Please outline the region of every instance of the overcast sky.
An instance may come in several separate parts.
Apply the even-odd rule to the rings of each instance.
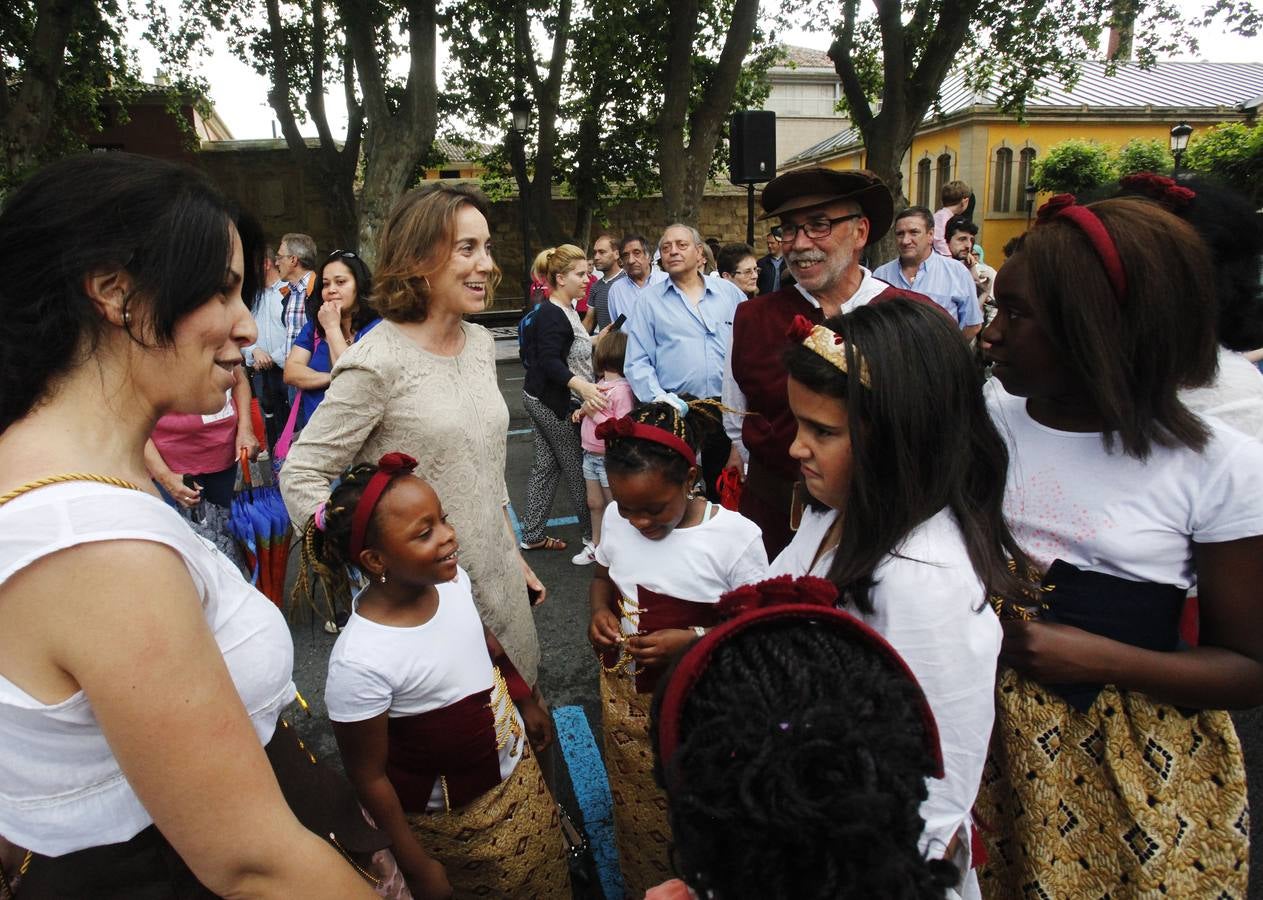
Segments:
[[[211,99],[220,117],[236,139],[268,138],[280,132],[266,98],[268,87],[267,81],[230,53],[221,36],[218,46],[203,64],[202,72],[209,82]],[[1200,49],[1196,58],[1222,62],[1258,62],[1263,55],[1263,38],[1249,39],[1210,29],[1199,32]],[[329,94],[326,105],[332,131],[340,138],[345,135],[346,115],[341,86]],[[832,39],[826,33],[788,32],[782,38],[788,44],[826,49]],[[137,42],[144,77],[149,81],[155,74],[156,58],[153,52]],[[1203,8],[1205,0],[1176,0],[1176,5],[1191,17]],[[441,79],[447,61],[445,49],[440,44],[437,70]],[[315,135],[315,128],[309,122],[302,126],[304,134]],[[177,0],[166,0],[171,6],[178,7]]]

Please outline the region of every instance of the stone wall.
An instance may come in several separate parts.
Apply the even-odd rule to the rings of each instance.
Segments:
[[[209,143],[196,156],[196,161],[231,199],[258,217],[269,240],[275,245],[285,232],[303,232],[312,235],[322,253],[334,249],[334,236],[320,184],[309,183],[292,163],[288,149],[269,141]],[[522,276],[521,211],[516,199],[493,203],[490,221],[495,255],[504,275],[500,306],[520,305]],[[746,195],[742,189],[719,184],[704,200],[699,228],[704,238],[715,237],[723,243],[746,240]],[[660,196],[620,202],[607,212],[608,230],[617,236],[631,231],[642,233],[653,243],[665,228]],[[575,200],[562,198],[553,200],[557,219],[564,227],[574,223]],[[761,256],[764,230],[756,221],[756,250]],[[593,235],[604,229],[595,223]],[[532,258],[542,248],[531,247]]]

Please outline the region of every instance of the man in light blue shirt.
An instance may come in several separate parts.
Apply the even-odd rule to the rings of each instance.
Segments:
[[[965,339],[969,342],[980,331],[983,319],[975,285],[968,269],[955,259],[935,253],[933,247],[934,217],[928,208],[916,206],[905,209],[896,216],[894,228],[899,257],[873,270],[873,276],[896,287],[917,292],[928,296],[955,317]]]
[[[719,398],[722,391],[726,356],[731,343],[732,321],[738,304],[746,298],[739,287],[721,278],[701,274],[704,260],[701,236],[695,229],[679,224],[667,227],[658,246],[668,279],[644,294],[634,308],[626,328],[628,337],[624,372],[636,396],[641,402],[664,401],[685,410],[680,394],[689,394],[699,398]],[[731,461],[732,444],[720,427],[715,435],[702,446],[703,477],[708,495],[717,496],[714,487],[717,476]]]
[[[264,417],[268,450],[272,450],[288,416],[289,406],[288,390],[283,381],[283,369],[289,345],[283,311],[284,299],[281,292],[284,282],[278,271],[275,257],[269,252],[265,259],[264,287],[258,292],[252,311],[257,327],[257,341],[244,349],[245,362],[251,376],[251,385]]]
[[[621,313],[631,320],[633,310],[642,296],[649,292],[651,287],[658,285],[667,280],[667,274],[653,266],[653,255],[644,236],[633,233],[624,236],[619,245],[619,261],[626,276],[610,283],[607,304],[609,317],[612,323]]]

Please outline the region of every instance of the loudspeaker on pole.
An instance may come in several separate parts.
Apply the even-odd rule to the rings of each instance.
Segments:
[[[776,174],[776,112],[763,110],[745,110],[734,113],[731,120],[730,137],[730,181],[734,184],[756,184],[772,180]]]

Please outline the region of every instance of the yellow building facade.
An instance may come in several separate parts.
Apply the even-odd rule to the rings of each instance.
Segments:
[[[1215,124],[1254,119],[1263,95],[1263,64],[1160,63],[1148,71],[1123,65],[1118,75],[1106,75],[1103,64],[1090,64],[1073,90],[1042,84],[1047,93],[1029,101],[1024,122],[998,111],[983,98],[965,94],[958,76],[944,84],[940,115],[926,118],[902,164],[903,190],[911,204],[939,208],[941,185],[950,180],[963,180],[972,187],[975,197],[973,213],[987,262],[997,267],[1003,262],[1003,246],[1027,228],[1029,217],[1025,188],[1031,177],[1031,166],[1053,146],[1070,138],[1092,140],[1115,149],[1134,139],[1153,139],[1167,144],[1171,127],[1183,120],[1194,128],[1194,136]],[[811,165],[840,169],[865,168],[865,147],[853,128],[795,156],[780,171]],[[1033,204],[1035,208],[1047,197],[1039,194]]]

